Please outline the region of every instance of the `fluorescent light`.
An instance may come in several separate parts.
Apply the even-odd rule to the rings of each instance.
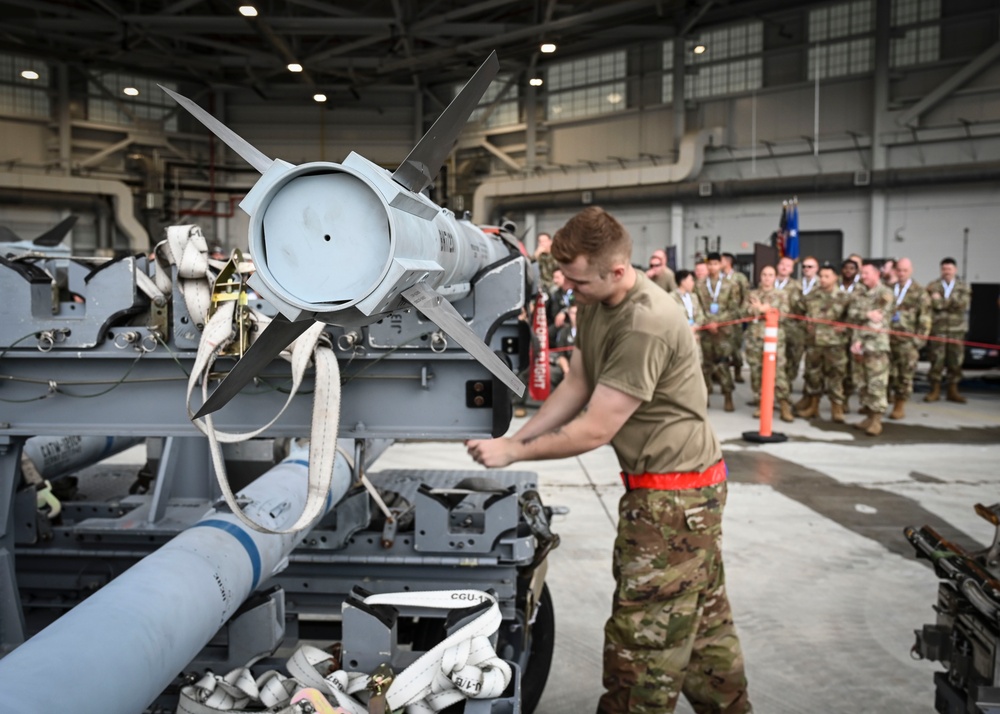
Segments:
[[[36,80],[40,77],[39,73],[33,70],[24,70],[19,74],[22,78],[30,80]]]
[[[529,80],[529,86],[538,87],[543,85],[543,79],[539,77],[534,77]]]
[[[287,69],[291,72],[297,73],[303,71],[302,65],[297,63],[291,63],[287,65]]]
[[[320,93],[318,93],[313,95],[313,99],[317,102],[323,103],[322,102],[327,102],[327,95]]]
[[[706,46],[702,44],[697,44],[693,49],[693,53],[696,54],[702,54],[707,50]]]
[[[555,43],[543,43],[540,48],[541,53],[549,54],[554,53],[557,49]]]
[[[239,7],[239,11],[243,16],[248,17],[257,17],[258,13],[255,7],[251,5],[243,5]]]
[[[134,87],[126,87],[123,89],[123,93],[129,96],[139,96],[139,90]]]

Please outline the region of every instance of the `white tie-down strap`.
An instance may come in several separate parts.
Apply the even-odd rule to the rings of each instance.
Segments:
[[[292,714],[291,699],[302,686],[297,682],[271,669],[255,680],[248,668],[242,667],[234,670],[223,676],[208,673],[197,682],[182,688],[176,710],[177,714],[216,714],[223,711],[232,714],[260,714],[264,706],[269,714]]]
[[[411,606],[448,610],[466,607],[488,601],[491,605],[484,613],[424,654],[395,678],[387,693],[387,702],[393,710],[405,708],[408,714],[426,714],[439,711],[464,698],[486,699],[499,697],[507,687],[512,677],[510,666],[496,654],[489,640],[501,624],[502,616],[495,598],[481,591],[463,590],[401,593],[369,596],[364,602],[371,605]]]
[[[433,714],[466,698],[484,699],[502,696],[512,677],[510,666],[497,656],[489,640],[501,625],[502,617],[496,600],[489,594],[474,590],[382,594],[366,597],[365,604],[418,607],[442,610],[454,610],[489,601],[490,607],[477,618],[424,654],[394,678],[386,694],[387,707],[396,712],[404,710],[409,714]],[[368,707],[354,696],[368,691],[370,674],[340,670],[330,671],[335,658],[329,653],[311,645],[302,645],[285,664],[291,679],[270,670],[255,681],[246,669],[235,670],[224,677],[208,674],[195,684],[183,688],[177,714],[215,714],[220,711],[243,714],[241,707],[258,703],[282,714],[295,693],[303,688],[317,689],[349,714],[367,714]]]
[[[187,386],[187,410],[194,425],[208,437],[218,483],[229,508],[246,525],[260,532],[272,534],[292,533],[301,530],[315,521],[322,513],[331,487],[337,450],[341,394],[339,363],[331,348],[320,343],[319,339],[324,327],[323,323],[315,323],[289,346],[292,377],[292,386],[282,409],[266,424],[252,431],[231,433],[215,430],[212,415],[206,415],[203,422],[193,419],[194,412],[191,408],[191,396],[200,379],[203,402],[207,398],[209,373],[218,355],[232,340],[235,300],[222,303],[205,326]],[[288,529],[274,530],[259,524],[247,516],[239,506],[229,484],[220,443],[237,443],[259,436],[272,426],[284,413],[299,390],[310,360],[315,364],[315,385],[311,426],[307,500],[302,514]]]
[[[338,670],[324,674],[320,670],[329,670],[333,657],[328,652],[312,646],[304,645],[295,651],[286,664],[286,668],[291,676],[303,686],[318,690],[350,714],[366,714],[368,709],[352,696],[366,690],[370,677],[363,673],[349,673],[343,670]]]
[[[365,599],[365,604],[418,607],[445,610],[457,609],[488,601],[492,604],[484,613],[424,654],[394,678],[386,697],[388,706],[394,711],[404,710],[409,714],[432,714],[466,698],[482,699],[499,697],[510,683],[512,673],[509,664],[498,657],[489,640],[499,627],[502,617],[496,599],[481,591],[463,590],[402,593],[375,595]],[[299,649],[287,664],[289,673],[299,681],[332,697],[340,707],[352,714],[364,714],[368,709],[351,695],[367,689],[369,677],[362,673],[350,673],[340,670],[324,676],[317,671],[317,666],[331,659],[330,654],[307,646]]]
[[[179,288],[192,321],[196,324],[205,324],[211,307],[211,288],[214,278],[210,271],[207,243],[198,225],[183,225],[167,227],[167,238],[159,243],[154,249],[156,269],[153,277],[157,288],[164,294],[170,294],[172,290],[172,266],[176,266],[179,280]]]

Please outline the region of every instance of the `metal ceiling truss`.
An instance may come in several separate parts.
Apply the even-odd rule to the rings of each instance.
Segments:
[[[302,97],[312,93],[355,90],[385,84],[416,87],[461,81],[492,49],[499,51],[501,71],[519,76],[536,65],[541,41],[556,41],[563,56],[620,48],[630,42],[673,36],[678,28],[711,23],[716,14],[732,15],[745,5],[755,12],[789,6],[777,0],[508,0],[435,0],[244,0],[258,9],[258,17],[246,18],[237,12],[238,3],[225,0],[179,0],[165,5],[154,0],[89,0],[83,3],[52,0],[0,0],[0,52],[46,57],[99,70],[115,69],[224,88],[244,87],[265,95],[290,96],[296,88]],[[286,68],[291,62],[303,65],[303,72],[293,73]]]

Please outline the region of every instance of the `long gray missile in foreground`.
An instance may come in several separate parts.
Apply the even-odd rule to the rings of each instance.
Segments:
[[[72,712],[76,714],[136,714],[148,706],[195,657],[255,589],[286,567],[288,554],[311,529],[284,535],[266,535],[244,526],[231,512],[213,511],[0,660],[0,712]],[[301,514],[307,492],[308,468],[305,451],[289,457],[241,491],[238,497],[251,501],[243,510],[253,519],[274,529],[285,529]],[[334,485],[326,505],[326,513],[346,493],[351,481],[350,467],[339,453],[334,468]]]
[[[514,249],[499,236],[489,234],[434,203],[421,193],[433,180],[500,65],[494,51],[401,164],[391,173],[353,152],[341,163],[313,162],[297,166],[265,155],[192,101],[169,90],[163,90],[263,175],[239,205],[250,216],[249,247],[256,271],[248,283],[281,313],[266,329],[196,416],[219,410],[291,342],[317,320],[337,326],[367,325],[398,309],[413,305],[520,396],[525,386],[468,325],[451,303],[469,294],[473,277],[483,268],[511,256]]]

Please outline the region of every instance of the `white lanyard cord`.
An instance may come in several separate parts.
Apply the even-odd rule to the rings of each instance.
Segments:
[[[897,307],[902,303],[905,298],[907,292],[912,283],[912,279],[908,279],[906,283],[901,290],[898,283],[894,286],[894,290],[896,297],[896,303]]]

